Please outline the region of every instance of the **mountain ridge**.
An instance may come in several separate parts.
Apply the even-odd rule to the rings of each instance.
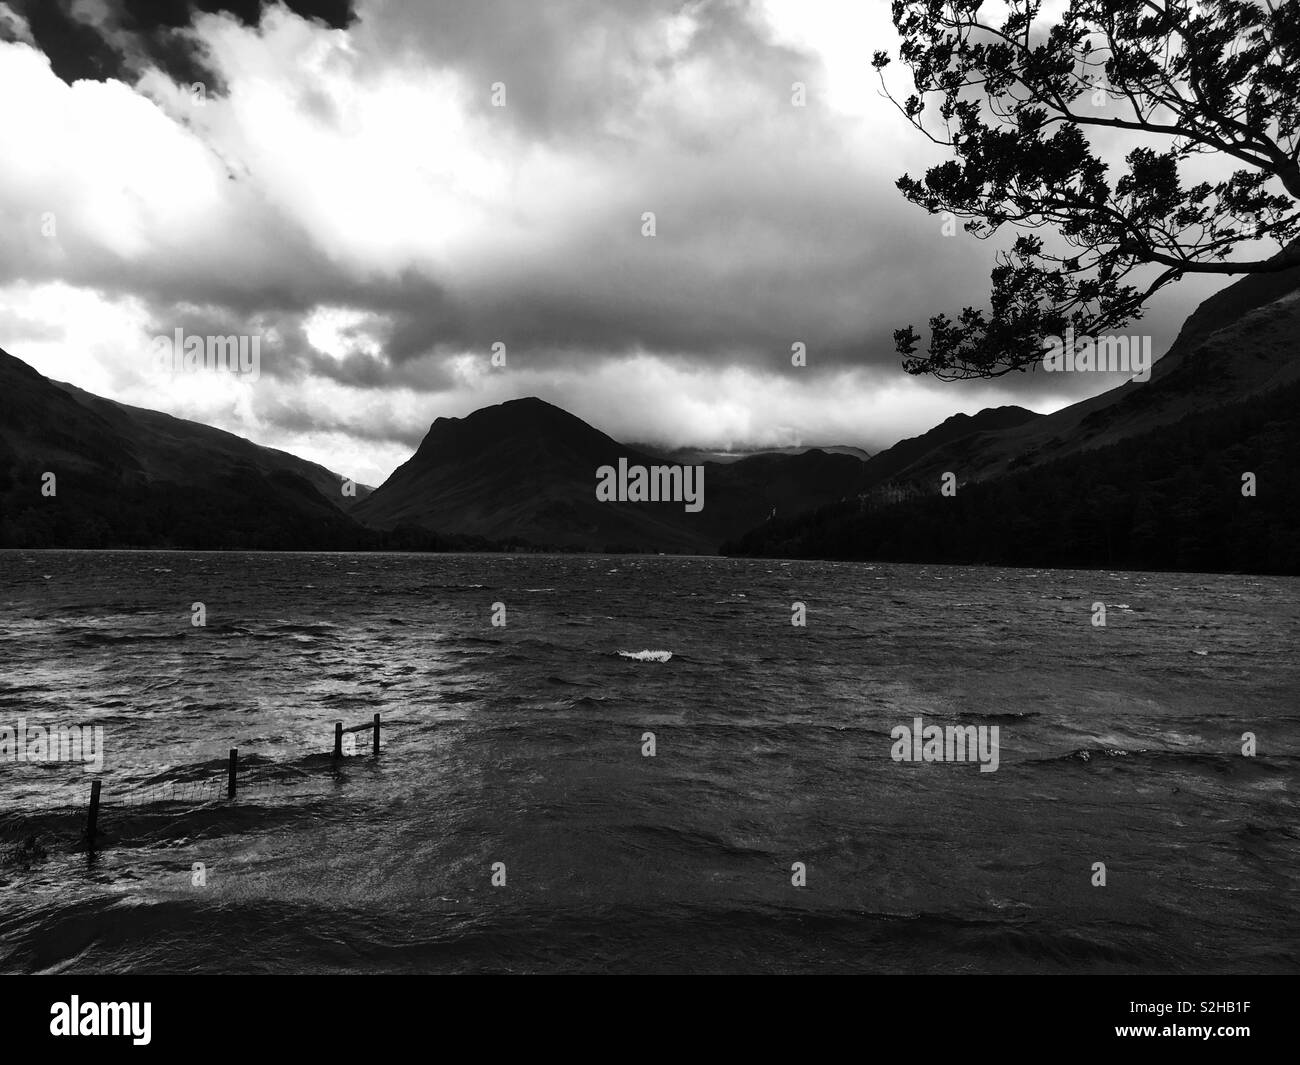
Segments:
[[[767,454],[747,456],[732,463],[700,463],[704,470],[704,509],[699,513],[686,512],[683,502],[600,502],[595,493],[598,469],[624,461],[630,466],[683,465],[666,456],[623,444],[569,412],[536,397],[522,397],[480,409],[462,418],[436,418],[414,454],[355,509],[358,520],[380,529],[403,523],[450,533],[529,542],[575,550],[628,549],[712,553],[720,543],[776,509],[800,509],[843,496],[851,487],[860,459],[816,451],[789,456]]]
[[[110,400],[46,378],[21,360],[0,348],[0,546],[120,546],[257,547],[346,546],[363,543],[369,535],[347,515],[351,499],[342,493],[343,478],[319,465],[210,426]]]
[[[1146,382],[1131,382],[1053,413],[998,430],[965,435],[924,451],[847,505],[830,505],[787,521],[759,526],[723,546],[723,553],[765,557],[840,558],[1049,566],[1097,566],[1300,573],[1295,531],[1300,525],[1300,478],[1293,459],[1300,441],[1300,267],[1276,275],[1247,276],[1203,302]],[[940,492],[947,472],[956,480],[956,491]]]
[[[601,501],[595,492],[601,467],[681,465],[704,452],[624,444],[569,412],[536,396],[518,397],[455,417],[436,417],[414,451],[379,487],[344,496],[341,476],[322,466],[210,426],[113,401],[46,377],[0,349],[0,546],[147,546],[392,549],[522,548],[582,551],[761,552],[779,539],[781,553],[798,554],[811,526],[856,528],[861,543],[880,541],[859,517],[888,525],[901,506],[935,496],[942,474],[953,473],[963,492],[985,484],[998,499],[1032,473],[1044,497],[1057,498],[1063,462],[1084,485],[1090,474],[1076,463],[1096,454],[1113,482],[1088,489],[1098,507],[1116,491],[1129,509],[1122,518],[1148,531],[1160,523],[1141,503],[1126,461],[1164,484],[1192,475],[1221,482],[1227,473],[1190,447],[1184,426],[1194,423],[1210,438],[1230,441],[1222,426],[1236,425],[1252,445],[1291,438],[1285,417],[1273,430],[1253,420],[1261,409],[1276,413],[1275,397],[1300,384],[1300,269],[1246,277],[1208,298],[1193,313],[1146,383],[1131,382],[1044,416],[1014,404],[952,415],[926,432],[863,458],[856,448],[776,448],[688,463],[702,467],[705,507],[693,514],[683,501]],[[1223,528],[1248,528],[1250,537],[1272,537],[1242,516],[1221,516]],[[1178,453],[1183,471],[1135,450],[1154,447]],[[47,499],[39,489],[46,473],[57,473],[58,492]],[[901,533],[891,549],[908,553],[920,540]],[[1042,524],[1041,501],[1028,498],[1022,506]],[[1272,456],[1256,455],[1239,461],[1272,469]],[[925,508],[913,515],[921,525],[940,520]],[[1205,548],[1189,558],[1229,557]],[[1177,535],[1194,542],[1198,534],[1181,527]],[[1201,493],[1203,507],[1222,505]]]

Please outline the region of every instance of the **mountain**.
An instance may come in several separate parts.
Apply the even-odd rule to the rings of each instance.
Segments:
[[[142,470],[149,480],[196,484],[215,474],[230,473],[248,465],[265,474],[285,470],[302,477],[330,502],[346,512],[373,490],[370,486],[355,485],[356,496],[344,496],[341,489],[344,478],[320,465],[279,450],[258,445],[232,433],[156,411],[126,405],[90,394],[69,384],[50,381],[84,407],[101,416],[122,438],[131,440]]]
[[[342,476],[313,463],[205,425],[115,402],[49,379],[0,350],[0,546],[310,549],[490,549],[511,545],[564,550],[626,550],[714,553],[721,542],[775,514],[794,513],[850,494],[863,462],[857,457],[812,449],[793,454],[757,454],[705,467],[703,508],[693,514],[680,502],[600,502],[595,496],[596,470],[603,465],[663,465],[662,458],[618,442],[565,411],[537,399],[522,399],[434,423],[416,453],[376,491],[358,484],[355,497],[342,495]],[[47,473],[54,474],[54,495],[42,493]]]
[[[868,457],[854,449],[783,449],[688,462],[699,455],[626,445],[550,403],[527,397],[433,423],[416,452],[377,489],[343,497],[339,474],[210,427],[110,401],[48,379],[0,351],[0,546],[154,546],[233,548],[444,549],[514,546],[557,550],[711,552],[789,556],[1159,568],[1299,570],[1300,423],[1295,412],[1300,394],[1300,268],[1245,278],[1202,303],[1146,382],[1133,382],[1046,416],[1013,406],[955,415],[928,432]],[[603,502],[596,496],[597,470],[625,466],[702,465],[703,508],[689,511],[683,502]],[[939,496],[940,476],[955,473],[957,496]],[[57,495],[41,494],[46,472],[57,474]],[[1242,494],[1246,474],[1259,483],[1256,494]]]
[[[794,455],[756,454],[728,463],[704,463],[704,506],[697,512],[687,512],[682,502],[603,502],[596,498],[597,469],[604,466],[681,464],[681,460],[622,444],[558,407],[530,396],[479,410],[465,417],[436,419],[415,454],[354,510],[359,520],[380,530],[404,525],[563,550],[625,550],[713,553],[720,542],[767,518],[773,511],[794,513],[849,494],[862,465],[858,458],[814,449]]]
[[[1300,268],[1247,277],[1206,300],[1190,318],[1147,382],[1133,382],[1046,416],[945,440],[927,434],[892,456],[889,449],[867,463],[866,489],[857,500],[758,527],[723,546],[726,553],[786,557],[860,558],[967,563],[1300,572],[1300,473],[1294,460],[1300,443]],[[941,475],[953,471],[960,486],[954,497],[940,495]],[[1243,486],[1252,477],[1253,495]]]
[[[564,549],[646,543],[663,550],[687,551],[701,549],[704,540],[682,518],[682,503],[600,503],[594,492],[596,469],[625,457],[629,464],[653,465],[657,459],[624,446],[574,416],[542,400],[528,398],[481,409],[464,418],[437,418],[412,457],[355,509],[358,519],[376,528],[407,524]]]
[[[1149,381],[1133,381],[1045,416],[1035,417],[997,431],[950,441],[913,456],[910,463],[890,475],[896,484],[920,485],[928,491],[947,470],[955,473],[960,484],[973,483],[1132,439],[1192,415],[1275,389],[1300,379],[1296,345],[1300,332],[1300,267],[1274,273],[1249,275],[1206,299],[1187,320],[1167,353],[1155,363]]]
[[[374,537],[346,514],[354,500],[341,495],[343,478],[321,466],[201,424],[117,403],[47,379],[17,358],[0,349],[0,546],[326,547],[359,545]],[[47,473],[54,475],[52,496],[43,493]],[[369,491],[358,486],[358,499]]]
[[[857,455],[814,448],[789,454],[782,452],[767,452],[750,455],[733,462],[704,464],[719,503],[714,551],[722,540],[769,518],[800,513],[829,501],[851,498],[864,463]]]
[[[995,435],[1024,426],[1044,416],[1017,406],[1005,406],[997,408],[987,408],[972,416],[961,413],[952,416],[936,427],[917,437],[905,439],[870,458],[864,466],[860,491],[868,491],[899,476],[926,456],[942,450],[946,453],[952,446],[960,443],[963,448],[978,447],[986,434]]]

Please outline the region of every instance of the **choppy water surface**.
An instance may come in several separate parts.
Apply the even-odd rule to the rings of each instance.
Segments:
[[[1295,971],[1299,931],[1300,581],[1273,578],[636,557],[0,552],[0,725],[102,725],[106,743],[100,849],[89,857],[79,839],[91,776],[72,765],[0,763],[0,965],[6,971],[1044,971]],[[890,730],[914,719],[1000,727],[1000,766],[894,763]],[[334,721],[358,726],[378,711],[386,725],[379,759],[360,732],[357,756],[331,761]],[[223,799],[226,750],[239,747],[241,796]],[[807,603],[807,628],[791,626],[793,602]],[[1093,602],[1108,604],[1106,628],[1091,625]],[[1242,757],[1242,733],[1257,735],[1258,756]],[[792,887],[792,863],[806,863],[807,887]],[[1106,863],[1106,887],[1092,887],[1095,862]],[[193,603],[205,604],[206,626],[191,625]],[[505,604],[506,627],[492,627],[494,603]],[[643,756],[644,733],[654,732],[656,756]],[[491,884],[496,862],[505,863],[505,887]]]

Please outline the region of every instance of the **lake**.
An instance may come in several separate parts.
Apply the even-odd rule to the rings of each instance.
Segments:
[[[1300,660],[1300,581],[1284,578],[625,556],[0,551],[0,726],[14,737],[0,760],[0,969],[11,972],[1295,972],[1300,933]],[[997,740],[997,762],[895,757],[917,722]],[[28,757],[33,729],[99,729],[102,768]],[[92,779],[102,784],[97,846],[89,853],[81,840]],[[370,728],[345,734],[345,757],[332,758],[335,725],[364,726],[380,713],[382,753],[372,756]],[[238,795],[225,799],[228,749],[238,748]]]

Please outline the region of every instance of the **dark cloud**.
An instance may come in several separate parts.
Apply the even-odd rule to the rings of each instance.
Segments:
[[[55,73],[69,83],[78,79],[102,80],[117,76],[122,67],[122,56],[105,38],[100,28],[74,18],[67,12],[70,5],[61,0],[16,0],[10,5],[16,13],[25,19],[33,40],[49,59]]]
[[[299,434],[340,433],[355,440],[375,445],[394,445],[401,448],[415,450],[427,429],[425,425],[413,432],[394,432],[392,427],[382,422],[347,417],[340,412],[279,393],[272,394],[258,391],[252,407],[258,419],[275,427],[280,433]]]
[[[300,16],[337,29],[346,28],[356,18],[351,0],[215,0],[102,0],[96,5],[77,4],[72,0],[11,0],[11,8],[26,21],[35,44],[50,59],[53,72],[67,83],[82,79],[103,80],[115,78],[132,84],[147,66],[156,66],[179,84],[203,83],[208,93],[216,96],[225,91],[224,82],[209,64],[202,46],[185,32],[199,14],[226,13],[247,26],[259,26],[264,11],[277,2]]]
[[[416,58],[461,75],[471,108],[529,135],[548,140],[565,136],[614,135],[605,123],[610,115],[635,116],[649,81],[666,76],[672,68],[706,57],[748,72],[758,62],[783,76],[772,83],[773,97],[788,90],[791,72],[810,78],[818,66],[801,53],[773,43],[753,2],[746,0],[460,0],[388,0],[379,18],[362,23],[379,53],[395,57]],[[691,36],[679,47],[674,47],[667,27],[678,16],[691,22]],[[506,107],[492,106],[492,86],[499,82],[506,87]]]
[[[148,65],[219,95],[221,83],[193,27],[197,13],[223,11],[261,34],[225,35],[235,71],[249,57],[274,85],[276,107],[239,109],[240,93],[200,117],[167,110],[167,93],[127,117],[148,131],[133,148],[144,159],[154,144],[220,162],[212,198],[173,227],[140,209],[136,227],[99,224],[136,213],[134,202],[88,184],[99,159],[50,153],[49,183],[14,181],[14,204],[0,203],[0,229],[16,237],[0,253],[0,281],[54,281],[144,303],[157,332],[266,335],[261,370],[275,404],[260,413],[286,431],[337,430],[378,442],[418,442],[410,425],[388,425],[384,392],[408,389],[430,400],[461,388],[451,358],[506,342],[511,368],[531,375],[529,388],[565,404],[547,381],[595,380],[614,361],[645,353],[688,373],[742,367],[788,388],[791,343],[806,343],[810,362],[798,384],[854,369],[866,388],[896,385],[902,376],[892,330],[987,301],[994,243],[941,234],[941,221],[906,203],[892,183],[901,172],[923,173],[930,147],[893,113],[865,118],[818,105],[819,58],[775,41],[756,6],[737,0],[468,0],[296,1],[284,6],[325,26],[350,27],[346,48],[261,19],[273,5],[262,1],[166,3],[132,0],[23,0],[15,5],[62,80],[119,78],[133,85]],[[486,189],[430,163],[426,183],[389,183],[382,167],[349,169],[347,153],[371,151],[388,166],[387,146],[367,139],[356,101],[393,84],[450,93],[452,145]],[[1097,391],[1095,377],[1039,374],[1001,378],[996,387],[1031,400]],[[343,352],[321,352],[308,340],[306,322],[318,307],[355,309],[366,324],[343,330]],[[1181,287],[1132,330],[1153,333],[1157,352],[1169,343],[1192,298]],[[399,95],[391,128],[394,143],[415,143],[436,122]],[[301,77],[291,58],[305,38],[331,56],[318,78]],[[307,397],[318,380],[324,394],[355,391],[356,412],[314,411]],[[70,92],[39,70],[60,94],[106,106],[101,85]],[[813,104],[797,111],[788,97],[793,79],[808,82]],[[39,235],[40,212],[60,214],[58,245]],[[418,172],[427,160],[395,151],[391,171]],[[470,238],[455,237],[458,206],[476,221]],[[390,187],[401,196],[401,213],[374,209]],[[652,240],[640,233],[642,211],[656,212],[658,231]],[[197,164],[177,171],[201,188],[210,175]],[[490,106],[492,82],[506,83],[508,107]],[[924,381],[963,403],[971,390]],[[329,182],[336,158],[350,181]],[[362,429],[359,410],[380,420]]]
[[[253,313],[231,306],[153,301],[148,307],[151,334],[171,337],[178,328],[187,336],[259,336],[261,377],[290,384],[318,379],[361,390],[378,391],[402,386],[429,393],[451,387],[456,381],[444,359],[416,359],[417,355],[432,355],[436,346],[426,341],[433,333],[425,332],[426,343],[400,363],[392,359],[392,350],[403,345],[393,337],[414,327],[412,317],[401,311],[377,315],[371,306],[366,307],[367,319],[364,325],[355,325],[339,330],[347,349],[340,354],[322,352],[310,342],[307,332],[308,315],[300,310],[260,311]],[[140,353],[141,360],[149,358],[147,348]],[[0,314],[0,327],[5,324],[4,314]],[[380,430],[375,439],[384,439]],[[377,345],[378,353],[369,349]]]

